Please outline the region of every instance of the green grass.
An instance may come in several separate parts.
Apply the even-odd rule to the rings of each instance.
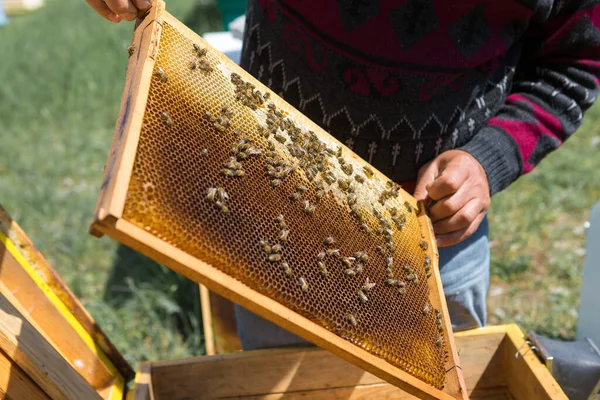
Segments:
[[[134,365],[139,360],[173,358],[200,354],[204,351],[196,285],[107,238],[98,240],[87,234],[109,147],[123,87],[128,45],[133,27],[125,23],[115,26],[101,19],[81,0],[49,1],[43,9],[14,19],[0,34],[0,201],[21,225],[117,346]],[[544,160],[538,169],[495,198],[490,212],[493,274],[489,304],[490,323],[515,322],[554,337],[572,338],[574,334],[584,243],[583,224],[592,206],[600,197],[600,171],[596,159],[599,149],[600,105],[590,112],[582,129],[559,151]],[[221,28],[214,4],[183,0],[169,0],[169,11],[200,33]]]

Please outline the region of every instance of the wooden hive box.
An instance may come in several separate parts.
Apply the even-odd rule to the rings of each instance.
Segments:
[[[251,351],[168,361],[142,363],[136,376],[134,387],[128,396],[128,400],[247,399],[383,399],[401,400],[416,398],[379,378],[323,350],[316,348],[288,348]],[[468,393],[471,399],[500,400],[566,400],[567,398],[547,369],[525,343],[522,332],[515,324],[499,326],[491,326],[455,334],[456,345],[459,352]]]
[[[61,399],[103,399],[120,400],[123,396],[125,382],[133,376],[133,370],[113,346],[91,317],[21,229],[0,205],[0,395],[19,400],[44,398]]]

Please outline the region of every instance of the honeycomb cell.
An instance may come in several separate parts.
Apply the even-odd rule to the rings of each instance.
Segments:
[[[325,132],[312,132],[300,123],[302,115],[282,110],[282,101],[273,93],[261,93],[249,75],[232,74],[211,51],[191,41],[165,21],[163,26],[132,174],[123,214],[123,218],[187,253],[204,261],[345,339],[432,385],[441,389],[445,376],[445,339],[438,310],[430,311],[427,278],[431,263],[431,251],[422,240],[421,227],[412,206],[402,197],[399,187],[353,157],[346,157],[346,149],[332,144]]]

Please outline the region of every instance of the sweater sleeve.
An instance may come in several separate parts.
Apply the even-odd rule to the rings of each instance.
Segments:
[[[568,9],[568,5],[561,4],[560,11],[553,10],[544,21],[531,23],[523,39],[523,55],[516,71],[511,92],[497,114],[468,142],[461,149],[473,155],[484,167],[488,178],[491,194],[501,191],[523,174],[530,172],[545,156],[557,148],[579,128],[584,113],[595,101],[599,91],[600,63],[600,5],[585,6],[591,2],[574,2],[576,9]]]

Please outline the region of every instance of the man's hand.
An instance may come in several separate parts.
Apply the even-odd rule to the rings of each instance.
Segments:
[[[115,23],[118,23],[122,20],[132,21],[137,17],[139,12],[145,11],[151,7],[151,0],[86,0],[88,4],[98,12],[102,16],[106,19]]]
[[[449,246],[460,242],[475,232],[485,215],[490,203],[489,185],[485,171],[481,165],[473,156],[466,152],[458,150],[452,150],[443,153],[433,160],[420,168],[414,195],[417,200],[424,200],[428,207],[438,245],[442,247]]]

